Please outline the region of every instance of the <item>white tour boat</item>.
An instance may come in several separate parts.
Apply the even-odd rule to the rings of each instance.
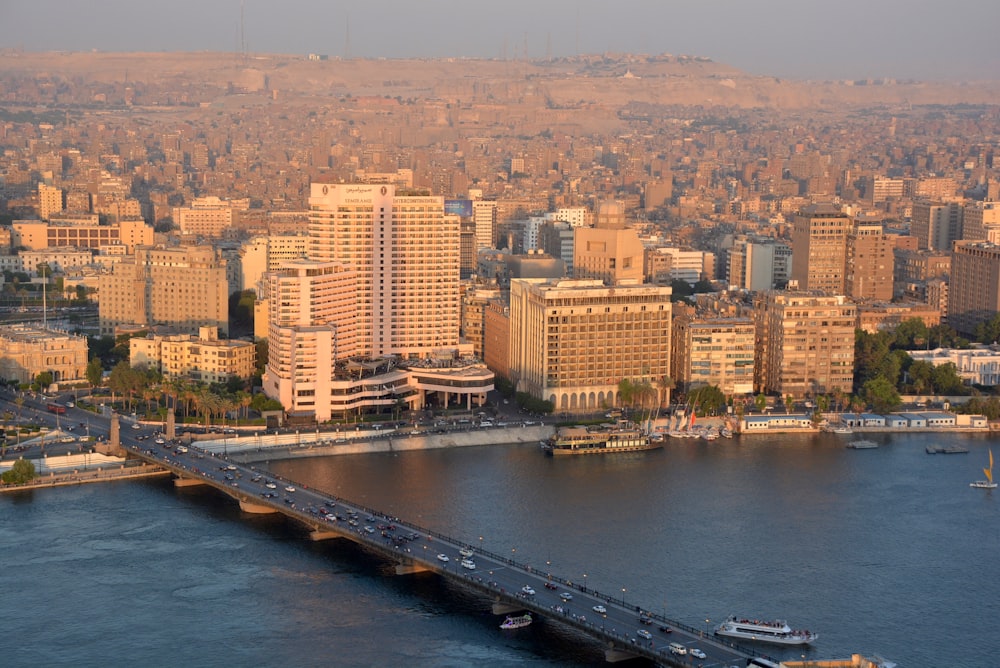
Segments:
[[[507,616],[504,622],[500,626],[500,628],[506,630],[523,628],[531,624],[533,620],[529,612],[519,616]]]
[[[816,640],[818,634],[805,630],[793,630],[786,622],[779,620],[773,621],[743,618],[731,616],[715,629],[716,635],[736,638],[753,641],[784,645],[802,645],[811,643]]]

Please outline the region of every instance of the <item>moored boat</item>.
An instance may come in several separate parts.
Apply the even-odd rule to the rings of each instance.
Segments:
[[[969,452],[969,449],[958,445],[952,445],[948,446],[927,446],[926,449],[927,454],[964,454]]]
[[[504,622],[500,626],[500,628],[506,630],[523,628],[531,624],[533,620],[529,612],[519,616],[507,616]]]
[[[579,426],[563,427],[543,446],[547,454],[556,455],[599,454],[644,451],[663,447],[663,441],[653,440],[640,429],[625,421],[621,421],[612,427],[604,426],[591,427]]]
[[[715,629],[716,635],[752,641],[783,645],[802,645],[811,643],[817,639],[818,634],[805,630],[794,630],[785,621],[779,620],[774,621],[743,618],[731,616]]]
[[[846,447],[852,449],[870,449],[879,448],[878,443],[870,440],[864,439],[861,439],[850,442]]]

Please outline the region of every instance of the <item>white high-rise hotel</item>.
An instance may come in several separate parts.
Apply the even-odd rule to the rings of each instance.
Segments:
[[[460,239],[458,222],[445,217],[443,196],[397,196],[393,185],[353,184],[312,184],[310,198],[309,255],[312,260],[341,262],[352,269],[356,278],[358,301],[358,350],[361,355],[372,358],[393,354],[412,359],[423,358],[445,349],[454,349],[459,344],[459,323]]]
[[[263,384],[266,395],[279,400],[289,413],[312,413],[320,422],[351,411],[380,407],[384,410],[405,402],[410,408],[421,408],[429,401],[445,406],[458,401],[481,405],[492,386],[493,374],[482,364],[461,356],[472,348],[459,342],[459,289],[460,235],[457,220],[445,218],[443,197],[420,195],[397,195],[392,184],[311,184],[308,259],[294,260],[267,274],[269,358]]]

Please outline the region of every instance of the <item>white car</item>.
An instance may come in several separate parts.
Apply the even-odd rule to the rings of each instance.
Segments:
[[[699,659],[703,659],[707,658],[705,653],[701,649],[697,648],[689,648],[689,654]]]
[[[468,558],[463,558],[460,563],[462,567],[471,570],[476,570],[476,565],[474,561]]]
[[[602,605],[596,605],[592,607],[592,610],[600,614],[605,614],[607,613],[607,609]]]
[[[652,635],[649,631],[644,629],[641,629],[636,631],[636,635],[647,640],[652,639]],[[704,658],[703,656],[699,658]]]
[[[573,599],[573,595],[569,592],[565,591],[559,594],[560,598],[564,601],[569,601]]]
[[[296,491],[295,487],[290,485],[284,488],[286,492],[292,493]]]
[[[437,559],[442,562],[445,563],[449,562],[450,560],[448,556],[442,553],[437,555]]]
[[[526,585],[522,587],[522,592],[527,595],[532,596],[536,594],[535,590],[529,585]]]
[[[132,423],[131,428],[135,430],[139,430],[142,429],[141,425],[137,423]]]

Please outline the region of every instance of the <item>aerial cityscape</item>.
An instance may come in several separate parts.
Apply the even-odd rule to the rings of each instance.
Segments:
[[[712,52],[649,32],[622,43],[610,17],[603,43],[594,38],[603,10],[586,2],[566,3],[563,25],[542,8],[531,31],[503,19],[477,41],[373,53],[372,16],[362,9],[348,15],[298,3],[335,24],[325,46],[306,27],[299,44],[278,41],[287,20],[254,2],[232,2],[217,42],[150,43],[48,44],[42,36],[0,29],[0,389],[2,500],[54,498],[90,481],[135,486],[130,503],[155,511],[170,478],[178,488],[205,487],[176,513],[237,499],[235,517],[276,515],[308,528],[312,542],[344,537],[403,574],[437,573],[445,586],[482,598],[495,615],[471,643],[501,664],[580,665],[595,658],[511,641],[531,628],[563,648],[579,633],[601,658],[686,666],[938,665],[946,650],[931,644],[906,657],[905,632],[881,645],[772,615],[808,614],[804,599],[778,611],[739,599],[710,618],[671,590],[644,601],[635,579],[650,571],[626,559],[628,577],[602,570],[564,528],[546,546],[535,531],[495,521],[474,526],[463,512],[440,510],[429,493],[478,452],[501,479],[573,518],[578,501],[550,500],[521,470],[520,452],[599,487],[620,473],[634,488],[668,486],[655,461],[693,467],[692,451],[713,457],[720,477],[735,458],[752,457],[749,473],[779,449],[788,458],[773,471],[811,455],[824,472],[840,468],[832,459],[968,453],[968,457],[875,462],[904,469],[965,461],[966,488],[995,520],[992,440],[1000,425],[1000,83],[996,51],[978,58],[984,69],[955,60],[953,77],[899,54],[864,61],[809,54],[797,72],[774,65],[774,54],[739,57],[705,37]],[[417,665],[488,664],[427,648]],[[522,530],[535,537],[535,552],[483,539]],[[0,9],[0,17],[28,22],[50,2]],[[953,665],[991,665],[973,642]],[[23,654],[13,665],[64,662],[57,655]],[[431,450],[464,450],[451,464],[425,458]],[[340,657],[346,666],[379,664],[360,651]],[[930,558],[936,540],[912,541],[912,553]],[[430,37],[437,8],[412,24]],[[819,500],[800,490],[783,495],[810,508]],[[614,487],[605,505],[618,508],[631,493]],[[380,460],[386,483],[362,485]],[[352,479],[327,466],[335,459],[357,473]],[[421,478],[427,487],[414,490],[395,475]],[[510,450],[500,463],[478,449]],[[489,648],[498,626],[506,649]],[[657,18],[661,8],[626,2]],[[812,568],[825,557],[799,555]],[[765,484],[761,474],[734,484]],[[741,532],[718,526],[724,541]],[[710,500],[690,505],[711,515]]]

